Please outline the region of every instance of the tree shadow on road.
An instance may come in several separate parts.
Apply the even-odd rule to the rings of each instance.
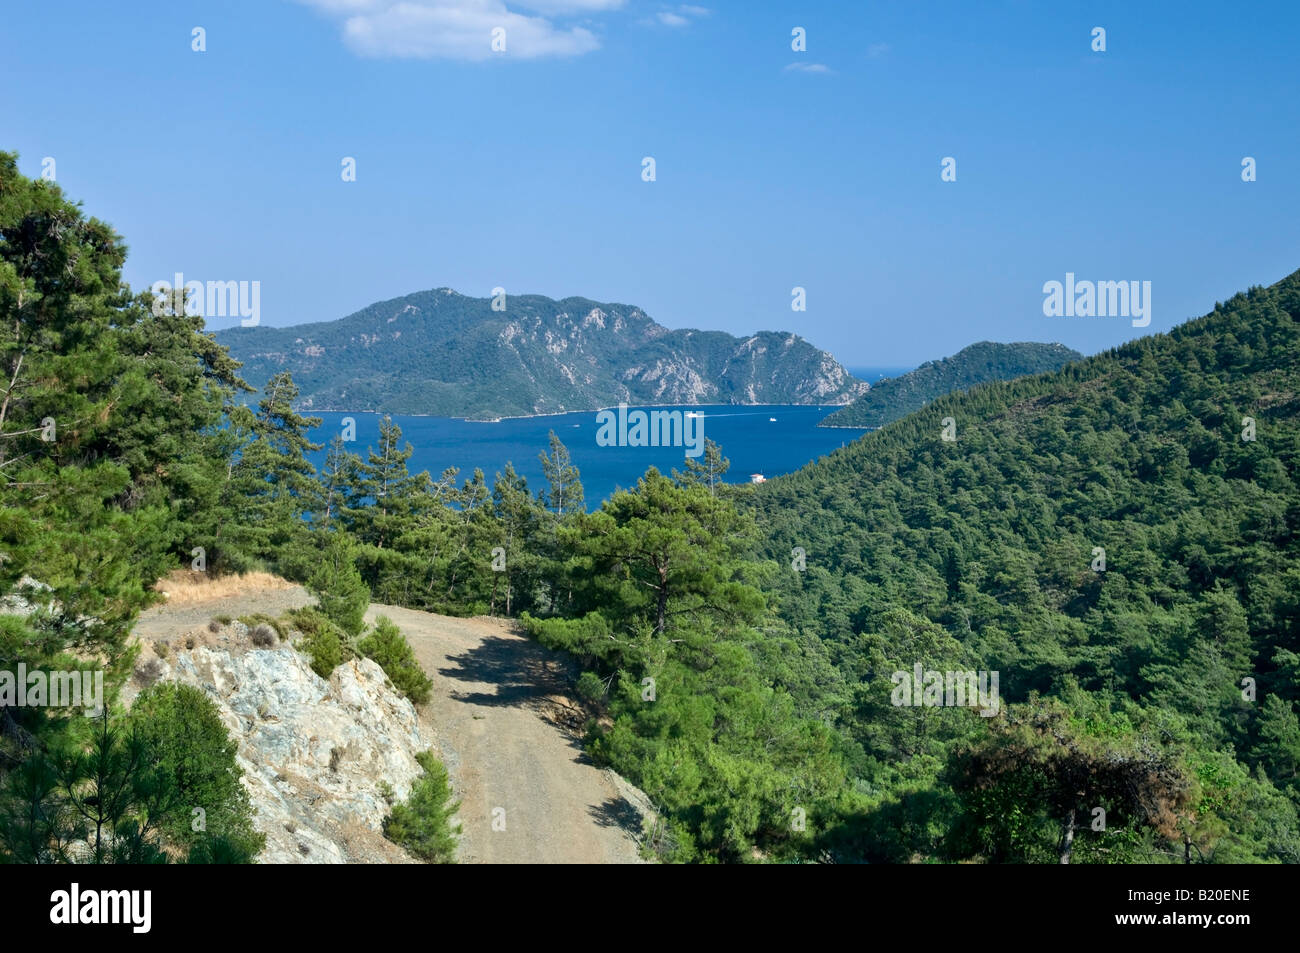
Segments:
[[[600,827],[621,829],[634,839],[638,839],[642,833],[642,821],[640,812],[623,797],[615,795],[600,804],[589,807],[588,813]]]
[[[439,669],[439,673],[454,682],[469,683],[483,683],[492,686],[491,690],[464,691],[453,685],[450,696],[458,701],[489,707],[540,706],[548,694],[565,690],[564,668],[555,659],[549,658],[540,646],[517,639],[493,636],[484,639],[470,650],[447,658],[450,664]]]

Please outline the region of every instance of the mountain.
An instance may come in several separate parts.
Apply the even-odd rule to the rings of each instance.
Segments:
[[[339,320],[284,328],[259,327],[223,329],[215,337],[244,365],[241,374],[259,389],[274,372],[291,371],[306,410],[366,411],[485,418],[590,410],[620,402],[676,404],[732,403],[842,404],[869,390],[867,384],[852,377],[832,356],[791,333],[762,332],[740,339],[724,332],[666,329],[635,307],[572,297],[557,301],[537,295],[508,296],[505,311],[492,310],[492,298],[469,298],[444,287],[378,303]]]
[[[899,377],[881,380],[853,403],[833,413],[821,422],[821,426],[878,428],[909,413],[946,394],[965,390],[983,383],[1054,371],[1069,362],[1081,359],[1083,355],[1060,344],[980,342],[969,346],[952,356],[929,362]]]
[[[800,710],[835,722],[857,790],[869,792],[871,804],[836,834],[850,854],[877,861],[936,856],[1053,862],[1062,849],[1085,861],[1300,862],[1300,387],[1300,271],[1272,286],[1238,294],[1206,316],[1047,373],[947,395],[797,472],[743,493],[767,539],[759,554],[784,570],[798,546],[807,566],[771,574],[782,625],[769,628],[771,665]],[[1003,716],[989,719],[952,709],[907,707],[890,694],[914,670],[999,672]],[[1111,813],[1105,838],[1085,826],[1098,804]]]

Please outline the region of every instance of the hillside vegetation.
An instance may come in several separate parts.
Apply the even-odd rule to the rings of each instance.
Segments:
[[[860,855],[879,860],[939,854],[1013,860],[1051,860],[1078,824],[1073,856],[1102,861],[1170,856],[1225,860],[1300,860],[1294,810],[1300,801],[1300,727],[1296,715],[1300,669],[1300,458],[1300,276],[1299,272],[1274,285],[1237,295],[1203,318],[1041,376],[985,386],[967,395],[945,397],[795,474],[767,483],[753,496],[752,509],[768,531],[764,555],[788,566],[792,546],[807,550],[807,572],[781,572],[774,597],[782,623],[766,646],[772,667],[804,713],[834,722],[854,785],[871,805],[836,832]],[[926,669],[998,670],[1009,710],[1000,718],[960,717],[951,709],[897,708],[890,705],[890,674],[920,661]],[[1099,765],[1128,759],[1132,773],[1109,778]],[[1096,806],[1108,810],[1104,834],[1087,828]],[[955,422],[955,441],[942,439],[947,417]]]
[[[1300,275],[1238,295],[1198,321],[1047,373],[943,397],[795,474],[756,487],[721,484],[727,462],[715,443],[668,476],[653,470],[587,514],[579,474],[554,434],[543,458],[546,487],[529,487],[508,462],[493,476],[408,472],[411,449],[391,419],[361,455],[336,437],[318,473],[294,375],[275,372],[250,408],[237,362],[192,319],[122,286],[123,241],[64,198],[58,186],[19,177],[12,155],[0,158],[0,475],[0,595],[25,609],[0,616],[0,669],[103,668],[109,677],[99,718],[50,707],[0,707],[0,859],[43,860],[112,860],[249,859],[258,852],[219,720],[198,739],[169,734],[170,719],[127,716],[117,693],[133,662],[127,637],[156,580],[179,566],[214,574],[271,571],[308,586],[320,607],[296,616],[319,671],[351,652],[372,652],[412,696],[427,690],[411,651],[386,625],[364,634],[368,600],[450,614],[516,615],[543,646],[571,654],[582,670],[575,689],[589,707],[586,750],[647,794],[654,810],[645,849],[668,861],[1295,862],[1300,859],[1300,725],[1296,712],[1300,667],[1300,430]],[[208,838],[185,835],[186,789],[172,767],[191,754],[208,768],[222,808]],[[942,704],[927,674],[959,671],[1000,687],[981,707]],[[898,689],[919,666],[927,690],[903,699]],[[451,343],[434,358],[458,364]]]
[[[243,365],[243,377],[260,391],[276,373],[292,373],[304,409],[488,418],[592,410],[624,401],[632,404],[769,403],[802,404],[844,404],[868,389],[830,356],[792,333],[761,332],[741,339],[717,331],[671,330],[658,324],[637,307],[572,298],[556,301],[539,295],[503,295],[498,298],[470,298],[443,287],[377,303],[343,319],[284,328],[238,326],[215,335]]]
[[[1083,355],[1060,344],[980,342],[966,347],[952,356],[928,362],[898,377],[883,379],[852,403],[834,412],[821,422],[821,426],[879,428],[910,413],[947,394],[965,391],[980,384],[1057,370],[1070,361],[1081,359]]]

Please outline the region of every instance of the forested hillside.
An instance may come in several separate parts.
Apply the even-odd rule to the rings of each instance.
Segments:
[[[215,575],[262,568],[307,585],[320,604],[295,616],[316,672],[326,677],[350,652],[371,656],[411,700],[427,699],[432,684],[395,625],[363,626],[369,600],[452,614],[514,615],[545,646],[572,654],[583,670],[574,691],[587,707],[586,750],[648,794],[659,817],[643,842],[664,861],[1293,862],[1300,860],[1300,725],[1296,713],[1300,659],[1300,430],[1300,274],[1235,297],[1203,319],[1046,374],[943,397],[800,472],[756,487],[721,484],[728,462],[715,444],[668,476],[654,471],[587,514],[580,475],[557,437],[542,454],[546,487],[530,487],[507,460],[495,476],[409,473],[410,447],[390,419],[361,454],[336,436],[318,473],[294,376],[276,372],[249,408],[238,364],[192,319],[122,285],[123,240],[66,199],[56,185],[19,176],[13,156],[0,155],[0,599],[0,669],[106,670],[108,691],[96,719],[50,706],[0,706],[0,859],[33,862],[249,861],[259,850],[225,730],[202,694],[161,693],[125,712],[117,691],[132,669],[131,625],[162,574],[182,566]],[[899,678],[917,669],[998,674],[1000,696],[983,707],[898,703]],[[210,804],[207,837],[186,826],[195,796]]]
[[[57,707],[52,697],[16,704],[11,693],[0,707],[0,862],[47,863],[64,861],[158,863],[177,856],[195,862],[249,861],[260,849],[231,745],[214,705],[197,690],[159,687],[142,695],[129,715],[115,701],[136,655],[127,638],[136,614],[155,597],[150,586],[189,552],[212,521],[235,436],[219,426],[240,383],[228,355],[201,332],[202,319],[151,312],[152,297],[135,295],[120,281],[126,246],[107,224],[84,215],[54,184],[20,176],[13,154],[0,155],[0,572],[0,678],[18,672],[104,672],[104,698],[82,708]],[[205,804],[210,823],[201,835],[191,827],[191,806]]]
[[[764,554],[788,566],[792,546],[806,549],[807,572],[781,572],[773,600],[781,619],[765,649],[801,711],[834,722],[856,787],[870,804],[834,834],[861,856],[884,861],[945,854],[1012,860],[1050,860],[1074,832],[1073,855],[1100,862],[1174,855],[1195,860],[1300,860],[1295,808],[1300,802],[1300,727],[1296,715],[1300,670],[1300,458],[1300,279],[1300,274],[1234,297],[1205,317],[1043,376],[985,386],[968,395],[943,398],[812,466],[759,488],[750,505],[768,531]],[[918,661],[928,668],[1000,671],[1003,699],[1014,703],[1003,718],[955,717],[950,710],[892,707],[889,673]],[[1108,810],[1105,833],[1088,829],[1095,806]],[[1101,766],[1126,763],[1132,768],[1112,777]]]
[[[857,427],[878,428],[904,416],[947,394],[965,391],[982,383],[1012,379],[1021,376],[1055,371],[1068,362],[1080,359],[1083,355],[1060,344],[979,342],[963,349],[952,356],[928,362],[898,377],[881,380],[851,404],[829,415],[820,425],[831,427]]]
[[[285,328],[240,327],[219,331],[215,337],[244,365],[243,376],[259,391],[275,373],[290,372],[299,388],[304,409],[487,418],[593,410],[620,402],[674,404],[723,403],[846,404],[868,389],[827,354],[792,333],[761,332],[741,339],[722,332],[664,328],[635,307],[572,297],[557,301],[538,295],[501,295],[496,298],[471,298],[444,287],[379,302],[343,319]]]

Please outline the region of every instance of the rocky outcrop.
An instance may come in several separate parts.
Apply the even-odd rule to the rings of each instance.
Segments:
[[[845,404],[869,390],[829,355],[793,333],[760,332],[741,338],[723,332],[665,328],[636,307],[577,298],[555,300],[530,294],[473,299],[444,288],[377,303],[343,319],[285,328],[267,326],[226,328],[215,335],[242,364],[241,376],[258,388],[273,374],[288,369],[300,389],[300,405],[314,411],[369,411],[492,419],[507,416],[589,411],[623,402],[631,404]]]
[[[305,658],[284,642],[267,649],[252,648],[237,622],[221,638],[188,639],[189,648],[149,652],[123,697],[129,703],[147,682],[170,680],[199,687],[214,701],[231,736],[238,742],[238,760],[256,812],[254,825],[268,837],[261,863],[411,862],[409,855],[382,837],[382,822],[390,808],[386,795],[404,800],[421,770],[414,756],[431,745],[422,732],[414,706],[391,686],[379,665],[368,659],[353,660],[338,667],[326,681],[312,671]]]

